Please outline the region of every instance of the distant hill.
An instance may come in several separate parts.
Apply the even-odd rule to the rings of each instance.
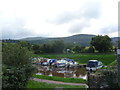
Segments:
[[[30,37],[26,38],[20,39],[22,41],[26,41],[37,40],[41,40],[46,38],[44,37]]]
[[[56,40],[62,40],[65,42],[63,43],[74,44],[84,46],[89,46],[90,44],[90,42],[93,36],[94,38],[96,35],[82,34],[78,34],[76,35],[75,35],[67,37],[54,38],[42,37],[33,37],[21,39],[20,41],[27,41],[32,44],[37,44],[50,43],[54,42]],[[115,42],[119,39],[117,37],[113,37],[115,38],[112,38],[112,42],[115,43],[117,43]]]
[[[118,41],[118,37],[113,37],[112,40],[113,43],[117,43],[115,42]],[[119,37],[119,39],[120,39],[120,38]]]

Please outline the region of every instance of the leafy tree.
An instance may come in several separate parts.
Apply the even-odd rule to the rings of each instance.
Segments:
[[[85,53],[94,53],[95,51],[94,47],[92,46],[84,48],[82,52]]]
[[[91,42],[90,42],[92,46],[94,46],[96,50],[98,50],[100,52],[106,52],[110,51],[111,47],[112,47],[111,38],[110,39],[107,35],[103,36],[101,35],[100,37],[99,35],[97,36],[92,38]]]
[[[80,53],[82,49],[80,46],[75,46],[74,48],[73,46],[73,51],[76,53]]]
[[[95,50],[93,46],[90,46],[88,50],[88,53],[94,53],[95,51]]]
[[[34,45],[32,45],[32,50],[33,50],[35,54],[40,54],[41,50],[40,52],[40,46],[36,44]]]
[[[61,40],[57,40],[53,43],[53,47],[52,45],[54,52],[55,53],[63,53],[64,47],[64,42]]]
[[[78,46],[78,45],[74,47],[73,48],[72,50],[76,53],[84,53],[85,51],[85,47],[83,46]]]
[[[25,47],[29,49],[30,50],[31,50],[31,46],[29,42],[25,41],[22,41],[18,43],[21,47]]]
[[[2,70],[3,68],[2,72],[3,70],[2,79],[2,87],[5,88],[25,88],[29,79],[30,75],[31,76],[33,68],[32,69],[32,65],[30,57],[30,53],[29,53],[27,48],[25,47],[20,47],[22,46],[18,44],[8,43],[4,43],[2,47]]]
[[[43,53],[53,53],[53,49],[51,45],[49,44],[44,44],[42,45],[41,45],[40,49],[42,52]]]

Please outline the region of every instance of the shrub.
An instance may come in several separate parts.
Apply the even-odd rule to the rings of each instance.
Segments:
[[[89,84],[91,88],[119,88],[118,85],[117,76],[118,72],[117,74],[117,69],[116,69],[113,67],[114,68],[110,67],[112,68],[103,69],[95,73],[97,74],[93,75],[90,75]]]
[[[32,73],[32,69],[33,70],[31,63],[32,64],[31,62],[29,50],[28,52],[27,48],[23,47],[22,46],[17,44],[13,44],[5,43],[4,45],[3,43],[2,54],[2,58],[3,56],[2,63],[3,63],[2,67],[3,71],[2,69],[3,72],[2,77],[3,82],[2,80],[2,87],[5,88],[22,88],[26,86],[28,80]]]

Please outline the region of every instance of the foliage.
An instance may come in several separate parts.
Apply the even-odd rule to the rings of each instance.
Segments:
[[[106,52],[110,51],[112,47],[111,38],[110,39],[107,35],[103,36],[101,35],[100,37],[99,35],[97,36],[92,38],[91,43],[91,45],[95,47],[95,49],[99,51],[100,52]]]
[[[76,45],[78,46],[73,47],[73,51],[76,53],[80,53],[83,52],[85,47],[80,46]]]
[[[39,82],[31,80],[28,82],[27,88],[38,88],[36,89],[41,88],[49,88],[49,90],[53,90],[54,87],[55,88],[61,87],[65,88],[69,88],[70,89],[71,87],[71,90],[74,88],[85,88],[85,86],[84,85],[80,86],[67,85],[59,84],[52,84]],[[52,89],[50,89],[51,87]]]
[[[94,53],[95,51],[94,47],[92,46],[88,46],[90,47],[85,47],[82,51],[81,53]]]
[[[8,43],[3,43],[2,54],[2,63],[3,71],[2,78],[3,76],[2,81],[3,79],[2,86],[4,88],[22,88],[26,86],[28,80],[32,73],[32,69],[33,69],[31,64],[30,53],[29,53],[27,48],[26,47],[22,47],[22,46],[18,44]]]
[[[70,49],[70,53],[94,53],[96,49],[97,50],[100,52],[113,52],[113,47],[111,41],[111,37],[110,39],[107,35],[105,36],[97,36],[92,38],[91,43],[92,46],[85,47],[84,44],[82,47],[81,45],[76,43],[76,42],[71,43],[67,42],[63,42],[65,41],[61,39],[60,41],[60,39],[58,40],[56,39],[51,42],[52,43],[48,42],[49,43],[36,44],[32,45],[32,50],[33,50],[35,54],[39,54],[54,53],[66,53],[66,49]],[[79,40],[80,39],[76,40],[79,41]]]
[[[105,69],[107,70],[102,70],[98,72],[97,73],[97,74],[93,75],[92,74],[89,78],[89,86],[92,88],[118,88],[117,75],[117,69],[110,69],[112,70]]]
[[[22,41],[18,43],[21,47],[25,47],[29,50],[31,50],[31,46],[29,42],[25,41]]]
[[[65,47],[64,46],[64,42],[60,40],[56,41],[51,44],[47,44],[37,45],[36,44],[32,46],[32,50],[33,49],[35,54],[46,53],[63,53],[63,51]]]
[[[66,78],[53,76],[39,75],[33,75],[34,78],[44,79],[57,81],[68,82],[81,83],[86,83],[86,80],[85,79],[77,78]]]
[[[55,41],[53,44],[54,53],[63,53],[64,47],[64,42],[61,40],[57,40],[59,41]]]
[[[41,52],[42,53],[51,53],[52,52],[53,54],[53,46],[49,44],[43,44],[43,46],[42,44],[40,48]]]
[[[36,44],[34,45],[32,45],[32,49],[34,52],[34,54],[40,54],[40,46]]]

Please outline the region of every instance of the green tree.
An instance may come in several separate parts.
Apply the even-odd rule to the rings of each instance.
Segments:
[[[29,42],[25,41],[22,41],[18,43],[21,47],[25,47],[29,49],[27,50],[31,50],[31,46]]]
[[[3,71],[2,78],[2,87],[5,88],[25,88],[30,76],[31,76],[33,68],[32,69],[32,65],[30,57],[31,56],[27,48],[25,47],[20,47],[22,46],[18,44],[8,43],[4,43],[2,46],[2,66],[3,70],[1,71]]]
[[[93,46],[89,46],[89,47],[84,48],[82,52],[85,53],[94,53],[95,51],[94,47]]]
[[[91,42],[90,42],[92,46],[94,46],[96,50],[98,50],[100,52],[106,52],[110,51],[110,50],[112,47],[111,38],[106,35],[104,36],[101,35],[100,37],[99,35],[97,36],[92,38]]]
[[[34,52],[34,54],[40,54],[41,50],[40,52],[40,46],[36,44],[34,45],[32,45],[32,49]]]
[[[80,53],[82,49],[80,46],[75,46],[75,48],[74,46],[72,50],[76,53]]]
[[[52,47],[54,51],[52,52],[57,53],[63,53],[64,47],[64,42],[61,40],[57,40],[53,43]]]
[[[42,45],[41,45],[40,49],[42,52],[43,53],[53,53],[53,49],[51,45],[49,44],[44,44]]]

